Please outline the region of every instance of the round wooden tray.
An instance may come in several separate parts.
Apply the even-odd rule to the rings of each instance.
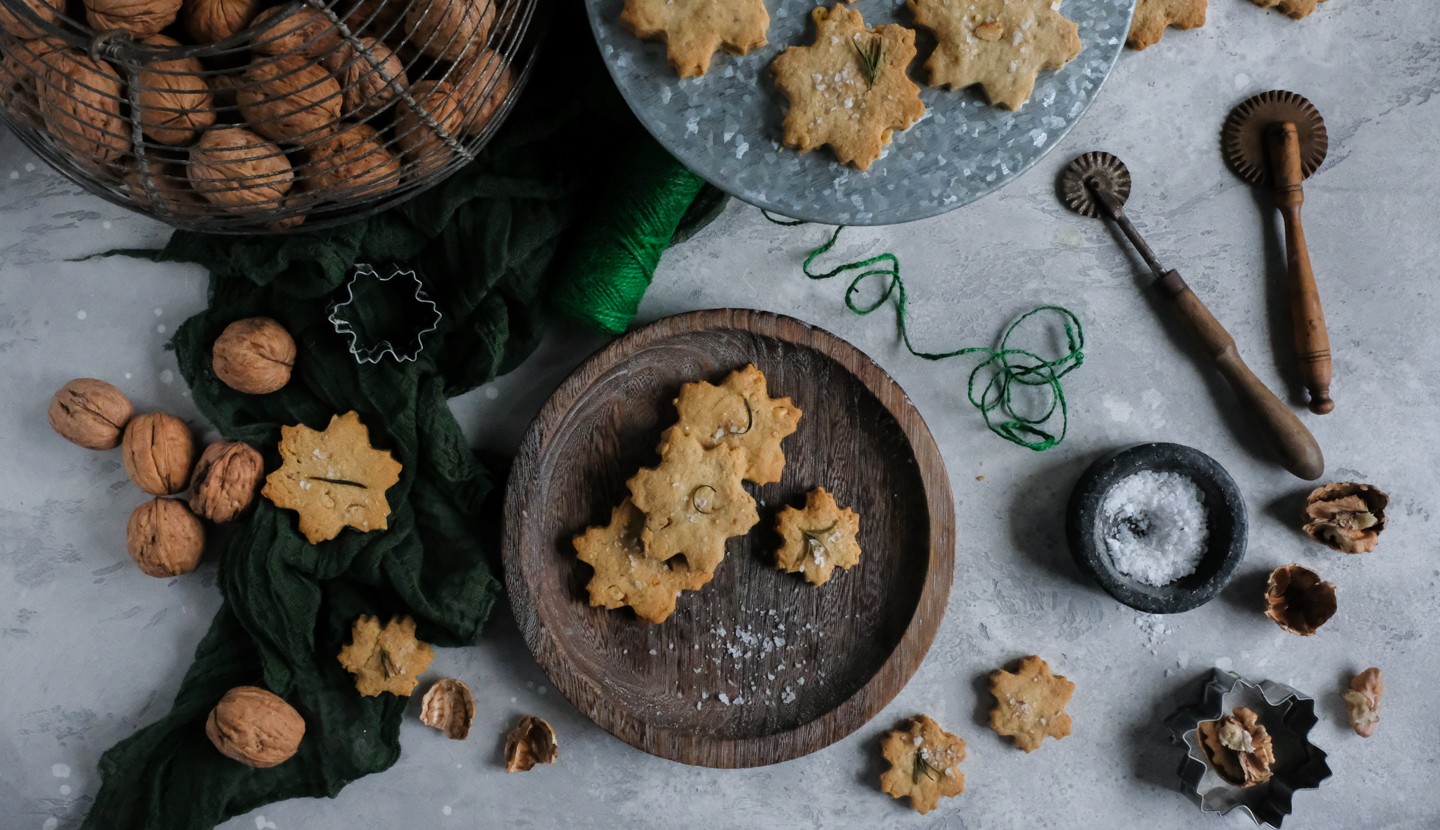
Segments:
[[[788,317],[750,310],[720,309],[677,315],[632,332],[591,357],[551,396],[522,442],[508,487],[504,536],[506,579],[515,615],[531,652],[559,691],[600,726],[636,748],[684,763],[725,768],[770,765],[816,751],[854,731],[886,705],[911,677],[930,646],[946,607],[954,561],[954,511],[947,476],[937,446],[920,415],[897,384],[865,354],[829,333]],[[611,509],[627,495],[625,482],[639,467],[655,464],[658,433],[677,419],[672,402],[682,384],[701,379],[718,382],[730,371],[752,362],[766,374],[771,395],[788,396],[804,411],[798,431],[783,442],[787,461],[781,483],[753,488],[762,522],[745,537],[732,539],[715,579],[700,592],[682,594],[676,614],[659,626],[638,620],[629,609],[609,611],[588,605],[589,567],[576,559],[571,539],[590,525],[607,522]],[[822,485],[861,515],[862,562],[818,588],[773,567],[774,515],[784,505],[802,505],[806,491]]]

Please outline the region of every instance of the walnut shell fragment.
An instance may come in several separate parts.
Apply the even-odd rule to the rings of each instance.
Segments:
[[[528,771],[538,764],[554,764],[558,756],[558,744],[554,730],[546,720],[532,716],[524,716],[506,738],[505,750],[506,768],[507,773]]]
[[[1367,738],[1373,735],[1379,720],[1378,710],[1383,690],[1381,670],[1375,667],[1370,667],[1354,677],[1349,688],[1342,695],[1347,704],[1347,714],[1352,728],[1359,736]]]
[[[1385,529],[1388,495],[1369,484],[1342,482],[1322,486],[1311,492],[1307,499],[1305,532],[1310,538],[1335,550],[1350,554],[1370,552],[1376,547],[1379,534]]]
[[[242,442],[217,442],[206,447],[202,453],[193,473],[189,504],[198,515],[217,523],[229,522],[245,512],[252,504],[258,491],[264,470],[263,458],[256,449]]]
[[[273,767],[291,758],[297,750],[306,730],[304,718],[283,699],[264,689],[251,685],[229,689],[208,715],[205,727],[206,735],[219,752],[231,759],[256,769]]]
[[[423,697],[420,718],[421,722],[440,731],[452,740],[463,740],[468,736],[475,713],[475,703],[472,693],[466,684],[454,678],[445,678],[434,683]]]
[[[1244,707],[1239,707],[1216,721],[1202,722],[1197,726],[1202,746],[1208,759],[1218,774],[1227,780],[1246,788],[1265,782],[1273,776],[1271,768],[1275,761],[1272,739],[1254,711]]]
[[[1266,615],[1287,631],[1303,636],[1313,635],[1337,610],[1335,585],[1323,580],[1313,571],[1301,565],[1292,563],[1276,569],[1269,575],[1265,595],[1267,606]]]
[[[105,381],[89,378],[79,378],[66,383],[52,398],[48,412],[49,423],[56,432],[67,440],[82,447],[95,450],[111,449],[119,445],[124,428],[133,416],[134,410],[130,401],[120,390]]]

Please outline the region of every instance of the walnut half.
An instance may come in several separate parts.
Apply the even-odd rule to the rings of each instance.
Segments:
[[[1372,736],[1379,721],[1378,709],[1383,691],[1383,683],[1380,669],[1371,666],[1356,676],[1351,681],[1350,688],[1342,694],[1347,704],[1347,712],[1352,729],[1359,735],[1367,738]]]
[[[1265,594],[1267,606],[1266,615],[1287,631],[1304,636],[1313,635],[1337,610],[1335,585],[1323,580],[1314,571],[1293,563],[1275,569],[1269,576]]]
[[[1344,553],[1363,553],[1373,551],[1386,524],[1387,495],[1371,485],[1349,482],[1343,482],[1322,486],[1311,492],[1307,499],[1305,533],[1312,539]]]
[[[558,756],[558,744],[554,730],[546,720],[532,716],[524,716],[507,737],[505,745],[506,773],[528,771],[538,764],[553,764]]]
[[[475,703],[471,691],[462,681],[446,677],[433,684],[423,697],[420,718],[423,723],[440,731],[451,739],[462,740],[467,737],[475,714]]]

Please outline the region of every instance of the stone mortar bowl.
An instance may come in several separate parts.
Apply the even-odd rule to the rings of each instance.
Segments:
[[[1122,448],[1101,457],[1083,473],[1073,491],[1067,512],[1067,538],[1076,565],[1115,599],[1141,612],[1171,614],[1190,610],[1208,602],[1229,582],[1244,557],[1248,530],[1247,512],[1239,488],[1230,475],[1213,458],[1191,447],[1170,443],[1145,443]],[[1140,471],[1175,472],[1191,478],[1202,491],[1208,515],[1209,536],[1205,552],[1194,573],[1159,587],[1147,585],[1116,570],[1105,544],[1106,527],[1101,507],[1109,490],[1121,480]]]

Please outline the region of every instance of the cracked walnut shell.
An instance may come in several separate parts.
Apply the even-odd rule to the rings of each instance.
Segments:
[[[95,450],[111,449],[119,445],[125,427],[135,413],[132,404],[120,390],[105,381],[89,378],[73,379],[54,394],[48,412],[49,423],[56,432],[67,440],[82,447]]]
[[[553,728],[546,720],[532,716],[524,716],[507,737],[504,750],[507,773],[528,771],[538,764],[554,764],[558,757],[558,742]]]
[[[132,481],[141,489],[153,495],[172,495],[183,491],[188,484],[194,459],[194,447],[192,435],[187,425],[177,417],[163,412],[153,412],[137,416],[130,420],[125,429],[122,440],[122,458],[124,466]]]
[[[305,721],[297,711],[280,697],[262,688],[251,686],[242,686],[230,689],[209,713],[205,727],[206,735],[217,750],[230,759],[254,768],[269,768],[284,762],[296,753],[306,731]]]
[[[289,333],[279,322],[267,317],[252,317],[234,321],[224,329],[212,347],[212,368],[217,377],[229,387],[245,394],[267,394],[283,388],[290,379],[297,351],[295,342]]]
[[[1267,605],[1266,615],[1287,631],[1304,636],[1313,635],[1337,610],[1335,586],[1323,580],[1314,571],[1293,563],[1275,569],[1269,576],[1265,594]]]
[[[1378,712],[1381,697],[1383,693],[1383,682],[1380,669],[1371,666],[1353,678],[1349,688],[1342,695],[1347,704],[1347,715],[1352,728],[1359,736],[1367,738],[1372,736],[1380,718]]]
[[[438,730],[451,739],[462,740],[468,736],[475,713],[475,702],[470,689],[461,681],[451,678],[445,678],[434,683],[423,697],[420,718],[421,722]]]
[[[150,577],[167,578],[194,571],[200,563],[204,549],[204,529],[198,518],[178,499],[156,498],[139,506],[132,512],[127,525],[127,550],[138,567]]]
[[[1386,510],[1389,500],[1386,494],[1371,485],[1349,482],[1342,482],[1322,486],[1312,491],[1307,498],[1305,532],[1310,538],[1331,548],[1346,553],[1363,553],[1373,551],[1386,524]]]
[[[264,463],[259,451],[242,442],[217,442],[206,447],[195,467],[189,500],[190,507],[200,516],[217,523],[229,522],[245,512],[254,502],[264,471]]]

